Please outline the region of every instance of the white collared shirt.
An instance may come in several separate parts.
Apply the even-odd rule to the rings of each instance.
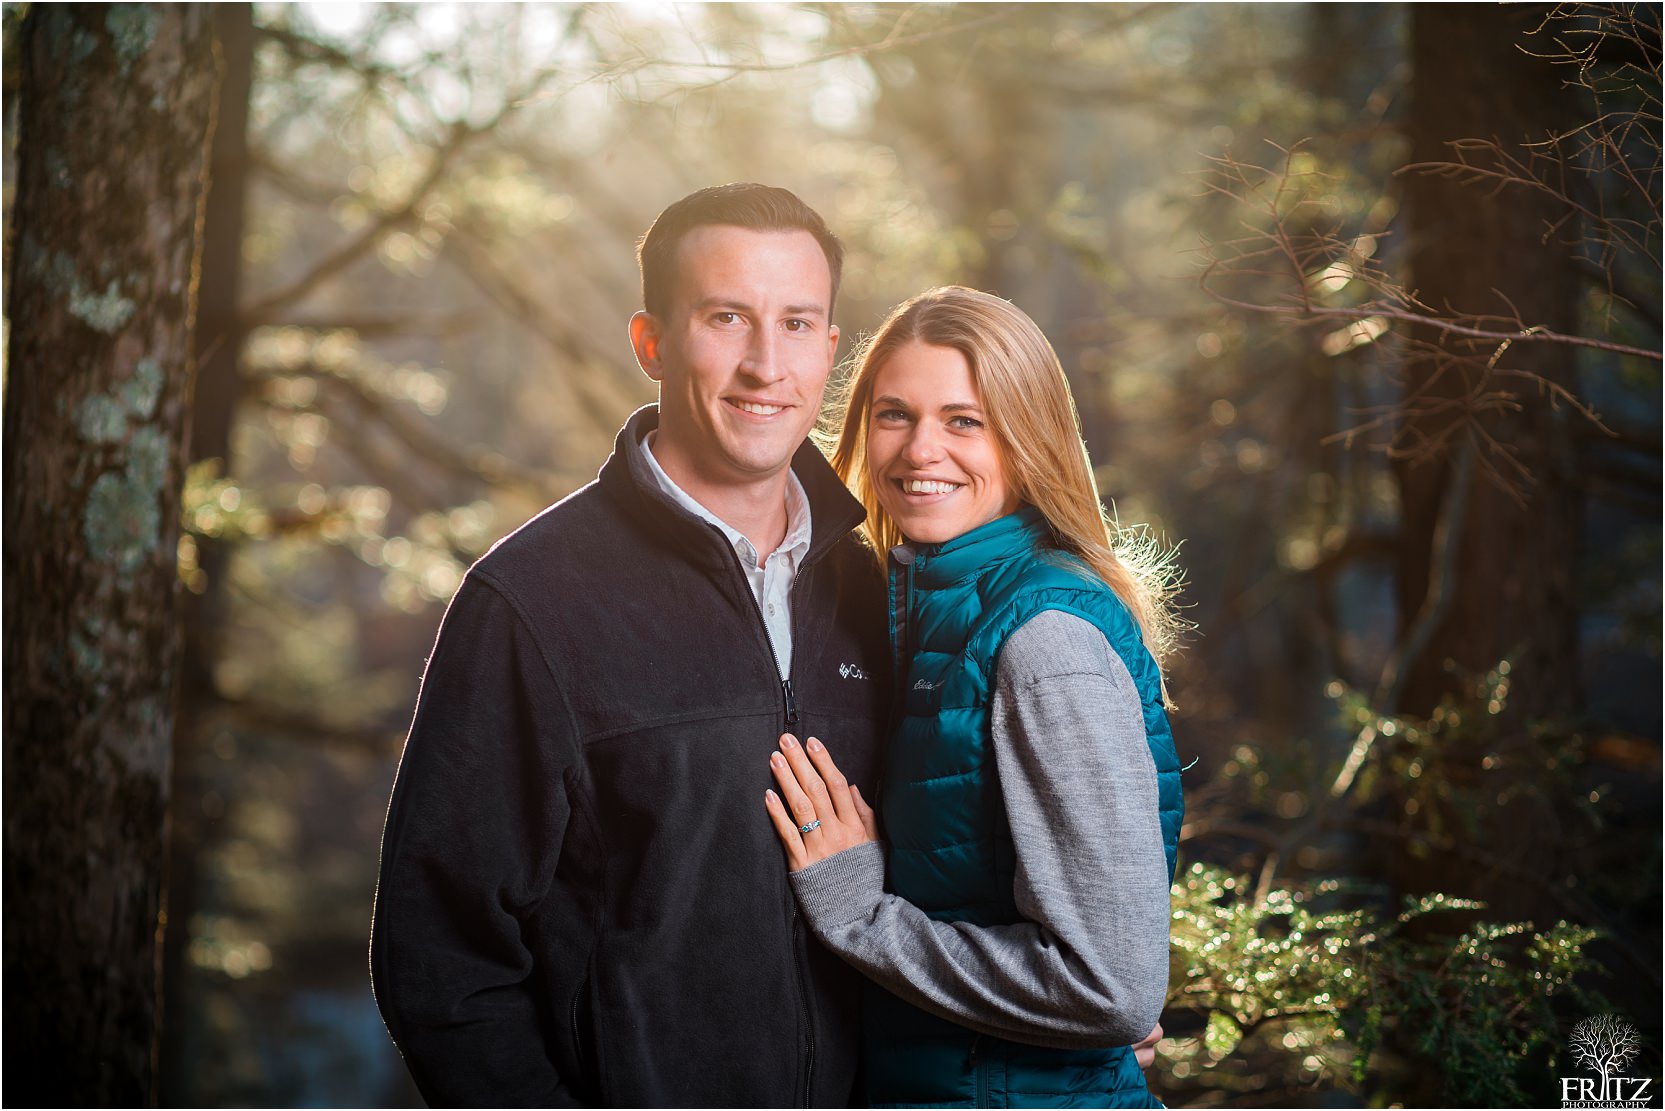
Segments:
[[[717,527],[734,548],[763,618],[767,633],[774,650],[781,679],[786,680],[790,675],[793,648],[790,618],[790,590],[801,562],[809,548],[812,534],[810,508],[806,493],[796,475],[789,470],[785,497],[787,531],[779,547],[763,560],[750,540],[682,490],[664,471],[654,456],[648,441],[652,437],[644,437],[642,446],[650,468],[660,488],[680,506],[700,519]]]

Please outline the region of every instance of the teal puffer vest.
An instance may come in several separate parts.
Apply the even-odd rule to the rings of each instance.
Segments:
[[[888,749],[881,793],[891,890],[935,919],[995,926],[1020,921],[1012,893],[1016,857],[993,760],[989,716],[995,664],[1004,639],[1031,617],[1049,608],[1071,612],[1099,628],[1127,667],[1140,694],[1148,741],[1158,775],[1160,818],[1170,877],[1173,872],[1183,808],[1177,758],[1162,701],[1160,675],[1129,612],[1116,595],[1067,555],[1049,550],[1050,528],[1037,510],[1026,507],[941,545],[897,548],[892,554],[890,580],[891,632],[900,682],[898,723]],[[867,992],[864,1025],[868,1101],[875,1106],[1157,1106],[1128,1047],[1061,1051],[994,1038],[930,1015],[875,987]]]

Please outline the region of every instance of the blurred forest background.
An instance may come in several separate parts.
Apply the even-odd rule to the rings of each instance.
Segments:
[[[1120,517],[1181,546],[1192,636],[1170,677],[1188,792],[1167,1031],[1153,1087],[1171,1105],[1551,1104],[1575,1022],[1612,1011],[1641,1031],[1631,1075],[1660,1077],[1661,725],[1660,31],[1658,5],[624,4],[612,5],[6,5],[5,815],[7,1097],[51,1090],[53,1102],[311,1106],[416,1103],[371,999],[365,950],[381,823],[421,669],[445,603],[471,561],[538,510],[594,477],[620,422],[654,393],[632,361],[624,324],[639,302],[632,245],[663,206],[701,185],[751,179],[791,187],[825,215],[850,250],[837,318],[851,340],[920,288],[957,281],[1010,297],[1042,324],[1069,370],[1102,489]]]

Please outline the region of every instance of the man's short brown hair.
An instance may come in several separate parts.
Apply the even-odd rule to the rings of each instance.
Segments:
[[[841,280],[843,248],[817,212],[788,190],[755,183],[734,183],[702,189],[673,203],[660,214],[639,242],[637,253],[641,276],[644,309],[662,318],[668,311],[675,274],[677,249],[683,237],[697,227],[718,225],[768,231],[804,230],[811,234],[823,250],[832,276],[828,312],[830,318]]]

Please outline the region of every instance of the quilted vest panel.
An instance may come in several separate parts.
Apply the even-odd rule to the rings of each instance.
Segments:
[[[1038,511],[1027,507],[939,546],[896,549],[891,560],[891,632],[897,660],[899,718],[886,758],[880,803],[889,847],[890,889],[937,919],[995,926],[1020,920],[1012,896],[1015,856],[994,760],[989,720],[994,668],[1005,638],[1042,610],[1065,610],[1096,626],[1127,667],[1139,692],[1148,742],[1158,776],[1160,818],[1169,874],[1173,873],[1183,812],[1178,763],[1161,695],[1160,675],[1125,604],[1070,556],[1046,548],[1051,530]],[[1077,1051],[1052,1050],[984,1036],[911,1007],[877,988],[870,990],[864,1024],[868,1046],[868,1093],[874,1105],[1050,1106],[1057,1105],[1149,1106],[1151,1098],[1128,1047]]]

